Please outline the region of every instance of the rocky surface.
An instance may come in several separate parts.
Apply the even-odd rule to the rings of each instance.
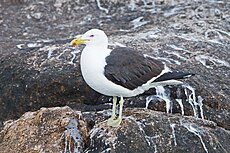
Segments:
[[[58,107],[54,108],[42,108],[36,112],[28,112],[23,115],[20,119],[13,121],[6,121],[4,128],[0,133],[0,147],[1,153],[14,152],[59,152],[63,151],[67,152],[83,152],[83,151],[88,143],[89,135],[87,126],[82,117],[81,113],[74,111],[68,107]]]
[[[84,118],[90,136],[86,138],[90,143],[83,147],[81,151],[116,152],[126,151],[130,152],[136,148],[142,149],[146,147],[145,151],[170,152],[184,152],[188,150],[192,152],[219,152],[230,152],[229,146],[230,112],[230,58],[229,54],[230,46],[230,16],[229,12],[230,4],[227,0],[183,1],[168,1],[158,0],[153,3],[147,0],[121,1],[109,0],[111,1],[53,0],[46,1],[40,0],[11,0],[0,2],[0,57],[0,128],[2,126],[0,146],[7,151],[5,144],[16,141],[14,136],[3,131],[11,125],[7,121],[3,127],[3,122],[12,119],[17,119],[27,111],[35,111],[43,107],[63,106],[68,105],[75,110],[89,113]],[[183,86],[165,88],[165,95],[160,98],[155,98],[156,91],[152,90],[142,95],[126,99],[125,108],[131,107],[133,109],[127,111],[122,127],[112,129],[101,123],[108,116],[95,114],[88,111],[97,111],[110,108],[109,97],[105,97],[97,93],[88,87],[83,80],[79,68],[79,57],[82,46],[75,48],[69,47],[69,41],[75,36],[83,33],[92,28],[101,28],[108,34],[111,48],[117,45],[124,45],[135,48],[147,55],[160,59],[172,68],[193,72],[197,75],[187,80]],[[39,127],[38,121],[23,117],[11,123],[18,129],[22,129],[21,120],[25,120],[25,124],[32,121],[35,127]],[[38,134],[33,134],[35,141],[43,145]],[[135,127],[137,135],[130,133],[131,127]],[[158,111],[144,111],[136,108],[146,108]],[[176,142],[174,136],[170,137],[173,128],[176,134]],[[26,148],[31,149],[27,141],[23,141]],[[143,116],[136,116],[134,112],[139,112]],[[53,118],[62,120],[60,116],[53,116]],[[121,146],[126,143],[126,150],[118,150],[125,148]],[[61,129],[68,124],[58,125]],[[170,112],[171,114],[160,113],[159,111]],[[158,126],[163,128],[157,133]],[[75,112],[69,108],[60,108]],[[112,132],[112,141],[108,137]],[[170,100],[170,105],[164,102]],[[164,134],[163,129],[169,129]],[[100,137],[100,131],[105,135]],[[191,140],[189,146],[185,143]],[[130,134],[133,139],[128,139]],[[180,99],[183,105],[179,105]],[[147,122],[142,121],[143,117]],[[192,117],[183,117],[183,115]]]
[[[221,153],[228,152],[230,148],[228,140],[230,139],[230,132],[224,129],[219,127],[213,122],[192,117],[184,117],[180,115],[175,115],[143,109],[126,109],[124,112],[124,118],[121,126],[116,128],[108,127],[104,119],[109,117],[107,111],[102,111],[97,113],[87,112],[83,113],[75,111],[68,107],[57,107],[53,108],[42,108],[35,112],[27,112],[19,120],[5,122],[4,128],[0,133],[0,147],[1,153],[18,152],[85,152],[89,153],[114,152],[131,152],[135,153],[144,152],[184,152],[186,151],[200,153],[206,152]],[[93,121],[95,125],[91,127]]]
[[[126,117],[124,119],[121,127],[115,128],[107,127],[105,123],[100,123],[96,124],[94,128],[90,132],[90,145],[86,152],[121,152],[136,152],[134,153],[143,152],[147,152],[145,153],[154,152],[195,152],[199,153],[208,152],[226,152],[230,149],[228,141],[222,141],[230,139],[230,132],[219,127],[213,122],[207,121],[208,120],[195,119],[192,117],[184,117],[176,115],[166,114],[165,113],[142,109],[127,109],[125,112]]]

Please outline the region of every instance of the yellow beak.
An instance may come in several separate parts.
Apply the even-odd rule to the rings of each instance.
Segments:
[[[69,43],[73,46],[75,46],[82,43],[86,42],[87,40],[79,38],[75,38],[77,39],[74,39]]]

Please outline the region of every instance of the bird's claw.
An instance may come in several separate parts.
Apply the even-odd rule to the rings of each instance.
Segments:
[[[107,121],[107,125],[114,127],[118,127],[121,123],[122,119],[123,118],[119,117],[116,119],[115,119],[111,117],[111,119],[110,117]]]

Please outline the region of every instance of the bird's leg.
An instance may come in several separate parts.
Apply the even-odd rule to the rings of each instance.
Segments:
[[[109,124],[110,122],[114,122],[113,121],[116,117],[115,110],[116,112],[116,108],[117,98],[118,97],[114,96],[113,99],[112,113],[111,117],[108,119],[107,123]]]
[[[111,118],[114,119],[116,118],[116,113],[115,115],[116,109],[117,97],[115,96],[114,95],[113,100],[112,113]]]
[[[122,117],[123,106],[124,100],[122,96],[121,97],[119,102],[120,106],[119,111],[119,115],[117,120],[121,119],[120,120],[121,123]]]
[[[119,111],[119,115],[117,119],[111,120],[110,121],[108,120],[107,124],[110,126],[114,127],[118,127],[120,124],[122,120],[122,113],[124,100],[122,96],[121,97],[119,102],[120,106]]]

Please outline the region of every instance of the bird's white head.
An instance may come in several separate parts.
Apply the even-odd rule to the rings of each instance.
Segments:
[[[108,39],[105,33],[104,32],[104,31],[97,29],[92,29],[88,31],[79,38],[73,39],[70,44],[73,46],[75,46],[79,44],[84,44],[88,46],[90,45],[95,46],[103,46],[107,47],[108,43]]]

